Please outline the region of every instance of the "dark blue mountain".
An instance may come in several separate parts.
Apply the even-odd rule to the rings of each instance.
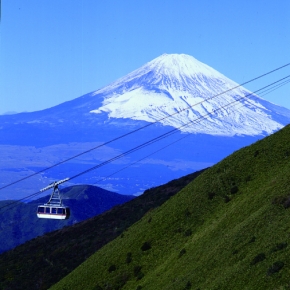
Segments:
[[[26,241],[49,232],[65,227],[90,218],[108,210],[114,206],[123,204],[128,201],[132,200],[133,196],[122,195],[102,189],[96,186],[84,185],[62,188],[61,193],[64,205],[70,207],[71,214],[69,219],[65,220],[39,219],[36,214],[37,206],[45,203],[49,200],[49,195],[27,203],[19,202],[10,206],[4,207],[6,205],[14,201],[0,201],[0,216],[1,220],[0,229],[0,253],[13,248],[18,245],[23,243]]]

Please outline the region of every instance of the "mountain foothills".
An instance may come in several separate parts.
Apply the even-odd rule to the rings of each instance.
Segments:
[[[179,192],[162,205],[149,211],[139,220],[114,240],[105,245],[67,276],[50,289],[211,289],[286,289],[290,288],[289,268],[290,262],[289,229],[290,211],[290,126],[286,126],[282,130],[236,152],[204,172]]]
[[[1,199],[16,199],[30,194],[56,180],[74,176],[110,159],[115,160],[95,170],[72,180],[70,185],[79,184],[96,184],[109,190],[124,194],[140,194],[146,189],[210,166],[216,163],[236,150],[250,144],[279,129],[290,122],[290,111],[270,103],[251,93],[212,68],[185,54],[164,54],[151,61],[120,79],[105,87],[75,99],[41,111],[0,116],[0,149],[3,153],[0,157],[0,187],[4,186],[29,175],[34,176],[1,190]],[[79,156],[36,175],[33,174],[72,157]],[[134,148],[138,149],[120,159],[113,159]],[[159,138],[168,132],[172,132],[165,138]],[[156,139],[159,142],[148,142]],[[80,155],[84,150],[88,153]],[[141,145],[148,141],[146,146]],[[127,137],[117,138],[124,135]]]
[[[87,220],[62,229],[36,238],[0,255],[0,289],[47,289],[60,280],[82,263],[90,256],[107,243],[123,233],[129,227],[136,222],[149,211],[161,205],[197,177],[203,171],[200,171],[172,181],[161,186],[146,190],[142,195],[122,205],[117,206],[106,212]]]
[[[117,205],[122,204],[134,198],[133,196],[127,196],[108,191],[95,186],[85,185],[78,185],[61,189],[61,194],[65,205],[70,207],[71,211],[70,219],[66,220],[58,220],[38,219],[36,213],[38,205],[46,203],[49,199],[49,196],[44,197],[27,203],[20,202],[16,203],[12,201],[0,201],[0,241],[0,253],[11,249],[24,242],[47,233],[76,223],[85,220],[101,213]],[[8,205],[14,203],[10,206]]]

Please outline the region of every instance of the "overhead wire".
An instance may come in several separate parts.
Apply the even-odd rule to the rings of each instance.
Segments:
[[[290,80],[290,75],[287,76],[276,81],[255,91],[245,95],[237,99],[235,99],[231,102],[197,118],[177,128],[175,128],[167,132],[128,150],[125,152],[103,162],[99,164],[77,174],[69,178],[68,180],[71,180],[103,166],[119,159],[125,156],[143,148],[148,146],[173,134],[180,130],[182,128],[196,123],[200,123],[204,119],[206,119],[209,115],[213,115],[218,111],[232,106],[238,102],[243,99],[249,99],[249,97],[253,96],[258,98],[258,96],[253,95],[258,92],[268,90],[272,87],[279,87],[284,84],[287,84]],[[41,190],[30,195],[18,200],[12,202],[4,206],[0,207],[0,210],[4,208],[12,205],[18,203],[23,200],[27,200],[29,198],[34,197],[42,193]],[[173,143],[175,143],[188,136],[188,134]],[[154,154],[164,149],[160,149],[151,154]],[[148,157],[144,157],[137,162],[144,159]],[[171,145],[170,144],[164,147],[165,148]],[[122,169],[116,172],[124,170]],[[125,167],[128,168],[129,166]]]
[[[182,140],[183,139],[187,138],[191,134],[186,134],[180,138],[166,145],[138,160],[114,172],[107,176],[102,178],[92,184],[94,184],[103,181],[112,176],[140,162],[153,155]],[[0,208],[0,214],[1,214],[6,211],[17,205],[20,201],[25,200],[29,198],[34,197],[43,192],[39,191],[35,193],[23,198],[22,199],[8,204]],[[264,88],[261,89],[262,93],[259,93],[259,96],[263,95],[263,96],[269,93],[290,82],[290,78],[288,80],[269,88],[263,91]],[[251,95],[251,100],[253,96],[255,98],[259,98],[258,96],[253,93]],[[234,106],[237,104],[241,104],[241,106],[245,106],[243,104],[235,102],[231,105]],[[2,212],[1,209],[7,206],[8,208]],[[257,107],[259,107],[254,104],[251,104]],[[260,114],[257,112],[256,112],[256,113]],[[12,223],[11,226],[13,226]]]
[[[276,84],[280,81],[290,77],[290,75],[287,76],[262,88],[237,99],[225,105],[213,110],[213,111],[203,115],[187,123],[182,125],[154,138],[139,145],[129,150],[99,164],[90,168],[71,177],[69,180],[75,179],[76,178],[91,171],[117,160],[140,149],[152,144],[171,135],[176,132],[182,128],[187,126],[192,123],[196,123],[196,122],[205,118],[210,115],[214,114],[218,111],[224,109],[234,103],[246,98],[247,97],[256,93],[274,84]]]
[[[262,89],[262,90],[259,94],[259,96],[253,96],[257,99],[259,99],[259,98],[264,96],[272,92],[273,91],[274,91],[287,84],[290,83],[290,79],[288,79],[283,82],[276,84],[275,86],[264,89]],[[250,104],[258,108],[260,107],[255,104],[250,102]],[[240,107],[245,106],[241,102]],[[260,114],[260,113],[256,111],[255,113]],[[251,101],[250,99],[249,101]]]
[[[140,159],[131,163],[124,167],[119,170],[116,171],[105,177],[101,178],[93,183],[94,184],[98,184],[96,183],[101,182],[118,173],[144,160],[153,155],[182,140],[191,135],[189,134],[187,134],[182,137],[166,145],[144,157],[143,157]],[[263,96],[268,94],[273,91],[290,82],[290,79],[288,79],[280,84],[276,84],[273,88],[269,88],[261,93],[259,93],[259,96]],[[259,107],[257,105],[250,103],[253,105],[257,107]],[[259,98],[258,96],[254,96],[255,98]],[[236,103],[232,105],[233,106],[237,105],[236,104]],[[244,106],[244,104],[239,104],[242,106]],[[255,113],[259,114],[261,113],[257,112]]]
[[[268,94],[269,93],[270,93],[275,90],[285,85],[290,82],[289,78],[288,80],[286,80],[280,84],[278,84],[272,88],[268,88],[265,92],[260,93],[259,95],[263,96]]]
[[[114,175],[140,162],[157,153],[178,142],[183,139],[189,136],[188,134],[174,141],[167,145],[162,147],[146,156],[141,158],[136,161],[133,162],[118,170],[110,174],[105,177],[101,178],[93,183],[94,185],[105,180]]]
[[[57,166],[74,159],[78,157],[88,153],[101,147],[107,145],[120,139],[128,136],[148,127],[153,125],[166,119],[182,112],[189,109],[202,103],[213,99],[228,92],[252,82],[273,73],[286,67],[290,65],[290,63],[288,63],[284,65],[270,71],[259,76],[249,80],[227,90],[215,95],[205,99],[192,105],[186,107],[178,111],[168,115],[153,122],[147,124],[129,132],[112,139],[92,148],[84,151],[80,153],[68,158],[54,164],[45,168],[34,173],[12,182],[1,187],[0,186],[0,190],[2,190],[10,186],[25,180],[39,174],[44,172]]]

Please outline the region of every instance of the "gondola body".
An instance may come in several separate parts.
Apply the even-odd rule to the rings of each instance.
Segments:
[[[53,219],[58,219],[62,220],[64,219],[68,219],[70,215],[70,210],[68,207],[53,205],[44,204],[46,205],[42,205],[38,206],[37,212],[37,216],[38,218]]]
[[[58,187],[59,184],[64,182],[68,180],[68,178],[54,183],[43,189],[40,191],[44,191],[48,189],[53,188],[53,191],[50,197],[48,202],[42,205],[39,205],[37,209],[37,216],[38,218],[47,219],[56,219],[61,220],[68,219],[70,215],[70,211],[69,207],[63,205],[62,201]]]

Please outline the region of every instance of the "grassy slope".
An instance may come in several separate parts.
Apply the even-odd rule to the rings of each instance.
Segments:
[[[281,131],[235,153],[205,172],[162,206],[151,211],[121,236],[102,248],[74,271],[51,289],[199,289],[287,289],[290,285],[290,246],[288,242],[290,234],[290,209],[286,209],[287,199],[290,195],[290,125]],[[141,249],[145,242],[152,247],[147,250]]]

